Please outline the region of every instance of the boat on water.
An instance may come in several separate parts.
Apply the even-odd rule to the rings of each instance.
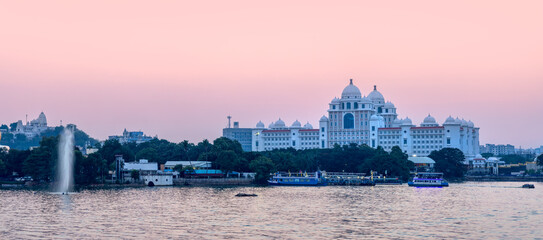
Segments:
[[[318,171],[314,173],[294,173],[296,174],[280,172],[273,174],[271,178],[268,181],[269,185],[284,186],[326,186],[327,182],[324,176],[325,172]]]
[[[412,181],[408,181],[408,186],[419,187],[448,187],[449,183],[445,180],[443,178],[443,173],[435,172],[420,172],[415,174],[415,176]]]

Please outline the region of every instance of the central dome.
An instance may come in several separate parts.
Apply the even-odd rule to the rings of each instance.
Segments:
[[[350,79],[350,84],[344,88],[344,89],[341,96],[342,99],[348,99],[361,98],[361,93],[358,87],[357,87],[352,83],[352,79]]]

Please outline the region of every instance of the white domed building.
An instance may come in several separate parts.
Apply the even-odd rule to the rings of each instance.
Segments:
[[[415,126],[409,118],[394,122],[392,127],[386,128],[380,128],[375,132],[376,136],[376,142],[372,142],[370,146],[375,147],[380,146],[389,151],[395,146],[399,146],[407,155],[425,156],[429,155],[432,151],[439,150],[443,148],[457,148],[461,150],[467,158],[472,158],[479,153],[479,128],[474,126],[473,122],[448,117],[442,125],[439,125],[434,117],[428,115],[419,126]]]
[[[275,122],[270,123],[269,128],[263,128],[264,124],[260,121],[257,125],[257,128],[252,129],[252,139],[251,150],[259,152],[262,151],[268,151],[276,149],[280,149],[293,148],[298,150],[303,149],[308,149],[319,148],[319,129],[314,129],[312,125],[308,122],[302,127],[301,123],[297,120],[292,123],[288,128],[283,120],[279,119]]]
[[[369,145],[370,141],[370,127],[371,117],[374,115],[381,117],[384,122],[383,126],[379,125],[378,127],[390,127],[397,118],[395,105],[391,102],[385,102],[385,99],[375,85],[372,92],[369,93],[367,97],[362,96],[360,89],[355,85],[351,79],[349,84],[344,89],[341,95],[341,99],[335,98],[330,102],[328,112],[328,121],[320,121],[321,134],[328,136],[324,144],[326,148],[331,147],[336,144],[341,145],[347,145],[352,143]]]
[[[315,130],[309,122],[303,126],[297,119],[288,127],[282,119],[270,123],[266,129],[264,123],[260,122],[251,130],[251,146],[243,147],[252,151],[267,151],[282,148],[308,149],[315,148],[331,148],[335,145],[364,144],[375,148],[380,146],[389,151],[395,146],[399,146],[404,152],[410,155],[425,156],[429,155],[432,151],[444,148],[459,148],[467,158],[476,156],[479,152],[479,129],[473,122],[451,117],[450,116],[440,125],[434,117],[429,114],[425,117],[420,126],[416,126],[410,118],[399,119],[396,107],[392,102],[386,100],[382,93],[374,86],[372,91],[365,97],[351,79],[349,83],[343,90],[340,98],[334,97],[329,104],[326,116],[322,116],[319,121],[319,128]]]
[[[410,118],[398,119],[397,109],[393,103],[385,100],[384,96],[378,91],[376,86],[366,97],[362,95],[360,90],[353,83],[351,78],[349,85],[344,88],[340,99],[335,98],[329,103],[328,118],[320,119],[320,134],[327,137],[321,140],[321,145],[328,149],[335,145],[364,144],[375,148],[380,146],[389,151],[395,146],[399,146],[404,152],[410,155],[427,156],[433,151],[448,147],[461,149],[467,157],[472,157],[479,153],[479,129],[473,122],[450,117],[441,125],[430,115],[426,116],[420,126],[415,126]]]

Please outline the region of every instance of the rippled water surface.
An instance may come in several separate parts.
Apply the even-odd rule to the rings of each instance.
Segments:
[[[0,239],[79,239],[83,238],[98,239],[161,239],[165,238],[182,239],[223,239],[227,238],[256,239],[328,239],[332,238],[351,239],[375,238],[386,239],[442,239],[446,238],[463,239],[543,239],[543,184],[535,183],[535,189],[518,189],[523,183],[471,183],[453,184],[448,188],[414,188],[405,186],[345,187],[270,187],[212,188],[178,187],[84,190],[72,195],[51,194],[44,191],[12,190],[0,190]],[[259,197],[234,197],[238,192],[256,193]]]

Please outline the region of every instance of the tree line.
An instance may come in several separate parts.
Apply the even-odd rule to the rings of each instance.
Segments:
[[[296,150],[292,148],[274,150],[263,152],[243,152],[240,143],[221,136],[212,142],[204,140],[196,144],[185,141],[174,143],[166,140],[154,139],[140,144],[132,143],[122,144],[115,140],[107,140],[102,144],[97,144],[98,151],[85,156],[78,148],[73,149],[75,153],[74,176],[76,184],[90,184],[103,182],[108,175],[109,171],[115,170],[115,155],[122,155],[127,162],[143,159],[162,164],[168,161],[210,161],[214,169],[220,169],[224,171],[256,172],[256,182],[265,183],[270,173],[278,171],[289,171],[294,172],[303,171],[311,172],[319,170],[325,170],[329,172],[352,172],[369,173],[374,170],[382,174],[386,171],[388,176],[396,176],[406,181],[414,167],[412,162],[408,161],[408,156],[396,145],[389,153],[380,147],[374,149],[366,145],[358,145],[354,144],[342,146],[337,145],[329,149],[318,149]],[[34,180],[49,182],[54,180],[56,170],[58,136],[42,137],[38,147],[31,150],[23,150],[11,149],[7,152],[0,152],[0,177],[10,177],[14,171],[21,176],[32,176]],[[444,172],[446,177],[462,177],[466,169],[462,162],[464,158],[461,150],[446,148],[429,155],[436,161],[436,170]]]

